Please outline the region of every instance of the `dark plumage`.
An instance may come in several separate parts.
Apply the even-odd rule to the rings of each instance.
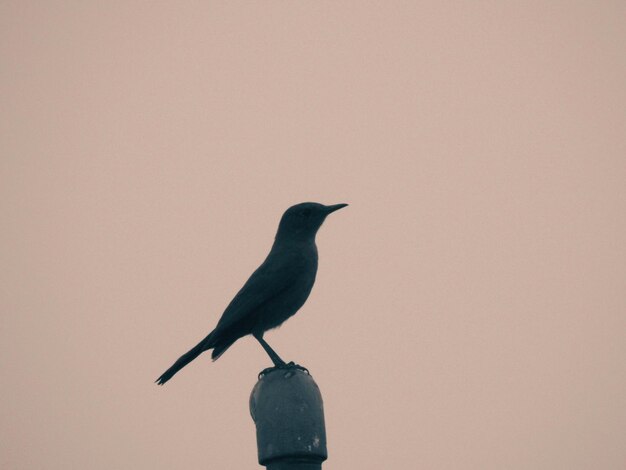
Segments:
[[[166,382],[182,368],[203,352],[212,349],[212,359],[216,360],[239,338],[251,334],[257,339],[268,354],[276,367],[282,367],[286,364],[263,339],[264,332],[278,326],[297,312],[309,296],[315,280],[318,263],[318,257],[315,236],[327,215],[348,205],[342,204],[328,206],[309,202],[290,207],[282,216],[272,249],[266,259],[251,276],[227,307],[214,330],[193,348],[182,356],[155,381],[160,385]]]

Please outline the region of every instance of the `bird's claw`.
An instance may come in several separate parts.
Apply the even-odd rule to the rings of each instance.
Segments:
[[[288,363],[276,364],[275,366],[267,368],[263,370],[259,373],[258,378],[260,381],[267,373],[277,370],[282,370],[297,369],[309,375],[310,375],[309,370],[304,367],[292,361]]]
[[[284,367],[281,368],[292,369],[297,369],[307,374],[307,375],[311,375],[310,374],[307,368],[304,367],[291,361],[292,362],[287,363]]]

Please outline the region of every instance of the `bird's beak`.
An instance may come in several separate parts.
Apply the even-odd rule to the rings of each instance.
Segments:
[[[327,215],[344,207],[348,206],[348,204],[343,203],[341,204],[331,205],[329,206],[325,206],[325,211]]]

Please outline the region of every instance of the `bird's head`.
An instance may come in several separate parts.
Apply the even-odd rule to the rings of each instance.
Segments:
[[[314,239],[315,235],[327,216],[333,212],[347,206],[348,204],[325,205],[311,202],[305,202],[293,206],[286,210],[281,219],[276,239],[286,239],[303,240]]]

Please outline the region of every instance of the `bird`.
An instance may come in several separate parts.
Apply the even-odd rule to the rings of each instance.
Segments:
[[[211,358],[215,361],[240,338],[251,335],[259,342],[274,364],[272,368],[301,367],[292,362],[288,363],[282,360],[263,338],[265,332],[279,326],[298,311],[307,300],[314,284],[318,266],[318,253],[315,241],[316,234],[328,215],[348,205],[344,204],[327,205],[311,202],[305,202],[290,207],[282,215],[271,250],[264,261],[254,272],[228,305],[213,330],[193,348],[183,355],[155,381],[159,385],[165,384],[180,370],[205,351],[212,350]]]

